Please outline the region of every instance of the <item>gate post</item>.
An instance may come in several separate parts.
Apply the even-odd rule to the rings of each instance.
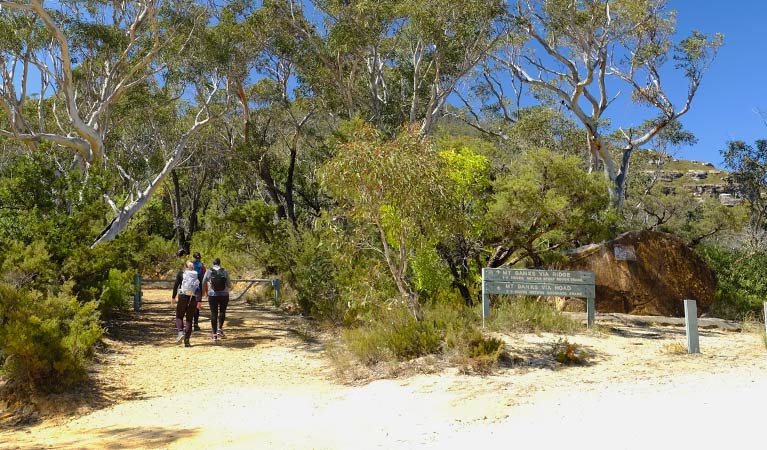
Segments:
[[[764,305],[764,317],[765,331],[767,334],[767,302],[764,302],[763,307]]]
[[[484,329],[486,320],[490,315],[490,303],[489,296],[487,292],[486,273],[486,268],[482,268],[481,286],[482,292],[482,325]]]
[[[689,354],[700,353],[698,329],[697,308],[695,300],[691,300],[685,299],[684,302],[685,317],[688,351]]]
[[[272,280],[272,283],[275,295],[274,298],[274,306],[279,306],[279,302],[280,284],[280,280],[276,278]]]
[[[137,273],[134,277],[134,293],[133,308],[135,312],[139,311],[142,302],[141,281],[141,276]]]

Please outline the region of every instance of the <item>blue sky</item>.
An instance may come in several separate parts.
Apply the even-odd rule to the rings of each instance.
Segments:
[[[756,110],[761,109],[767,114],[767,37],[763,31],[767,17],[767,2],[762,0],[734,0],[727,2],[684,0],[669,0],[669,7],[678,11],[677,26],[680,40],[692,30],[698,30],[709,35],[718,32],[725,34],[725,43],[709,71],[704,77],[691,109],[682,119],[685,128],[694,133],[698,139],[697,145],[678,149],[674,154],[679,158],[708,161],[720,167],[722,159],[719,151],[731,140],[741,140],[751,143],[757,139],[767,138],[767,126]],[[683,98],[685,86],[681,84],[675,98]]]

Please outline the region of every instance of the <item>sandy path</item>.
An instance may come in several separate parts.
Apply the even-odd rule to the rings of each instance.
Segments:
[[[96,375],[105,406],[69,419],[48,420],[39,425],[0,432],[0,448],[155,449],[255,449],[477,448],[481,444],[507,447],[519,442],[583,448],[636,449],[691,441],[703,449],[714,443],[746,443],[753,438],[758,414],[751,412],[767,395],[767,353],[757,334],[702,331],[700,356],[663,354],[663,349],[670,342],[683,342],[683,329],[619,327],[611,334],[580,334],[569,339],[595,352],[595,365],[567,369],[552,363],[546,352],[557,335],[526,335],[508,340],[514,354],[523,357],[524,365],[489,377],[463,376],[455,370],[394,380],[380,380],[356,388],[335,383],[321,346],[301,339],[298,324],[268,309],[235,304],[228,315],[228,339],[217,346],[204,339],[205,333],[195,335],[189,350],[173,343],[169,304],[147,304],[139,319],[117,331],[112,353]],[[148,302],[165,293],[147,293]],[[688,430],[697,431],[692,437],[685,437]]]

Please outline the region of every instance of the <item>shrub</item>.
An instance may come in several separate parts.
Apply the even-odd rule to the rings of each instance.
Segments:
[[[569,334],[583,328],[583,325],[557,311],[553,306],[529,297],[518,297],[511,300],[499,302],[494,306],[488,325],[492,329],[503,331],[528,332],[548,332]]]
[[[131,299],[133,295],[133,273],[129,272],[125,272],[115,269],[110,269],[108,277],[101,287],[101,293],[99,299],[98,308],[103,316],[108,316],[117,311],[127,311],[131,305]]]
[[[443,334],[434,321],[416,321],[404,305],[395,305],[388,310],[379,318],[366,326],[344,331],[342,335],[349,349],[356,358],[367,365],[371,365],[381,362],[393,360],[403,361],[438,352],[443,338]]]
[[[367,365],[391,361],[404,361],[428,355],[446,352],[449,359],[461,366],[465,372],[486,374],[498,367],[499,360],[505,353],[505,345],[500,339],[484,336],[477,327],[478,319],[474,311],[462,305],[459,301],[453,304],[426,305],[424,313],[428,320],[418,323],[404,305],[395,306],[373,312],[375,319],[361,327],[345,331],[342,334],[348,349],[357,359]]]
[[[101,336],[103,331],[99,324],[99,315],[95,302],[80,304],[69,292],[69,287],[61,295],[44,297],[39,294],[13,290],[4,285],[0,291],[0,319],[3,323],[0,333],[0,347],[5,356],[3,367],[5,376],[11,381],[46,391],[59,391],[84,379],[86,375],[86,364],[92,353],[95,344]]]
[[[732,250],[721,247],[709,246],[701,249],[700,253],[706,258],[713,268],[717,276],[717,290],[710,311],[713,316],[735,320],[742,320],[751,315],[760,314],[764,300],[767,296],[767,253],[761,252],[753,254],[738,250]]]
[[[44,242],[40,240],[36,240],[27,245],[19,241],[11,241],[5,253],[5,258],[0,267],[0,271],[7,282],[18,289],[22,288],[44,290],[50,288],[56,281],[56,271]]]
[[[572,343],[565,339],[560,339],[552,345],[552,355],[555,360],[565,365],[583,365],[587,364],[590,355],[576,343]]]

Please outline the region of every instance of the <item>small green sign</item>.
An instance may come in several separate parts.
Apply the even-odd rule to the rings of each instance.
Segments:
[[[576,284],[595,284],[594,274],[592,272],[549,270],[523,269],[489,268],[484,268],[483,273],[484,279],[488,281],[516,282],[527,283],[553,283]]]
[[[486,283],[485,287],[488,294],[530,295],[541,296],[580,297],[595,298],[595,289],[594,285],[552,283],[541,284],[540,283],[502,282],[495,281]]]

